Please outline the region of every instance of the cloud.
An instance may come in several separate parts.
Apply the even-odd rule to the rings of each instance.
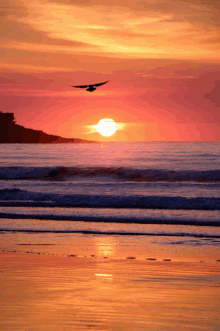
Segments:
[[[214,82],[214,86],[211,91],[212,92],[206,93],[204,94],[205,98],[211,101],[211,103],[215,105],[216,107],[220,109],[220,101],[219,97],[220,85],[220,80],[218,80]]]
[[[34,51],[51,53],[56,52],[74,54],[100,55],[109,57],[146,59],[151,58],[193,59],[220,59],[220,43],[218,39],[219,34],[217,21],[218,15],[212,11],[217,7],[214,1],[208,5],[196,0],[192,2],[187,1],[164,1],[154,2],[135,1],[129,4],[125,1],[102,2],[98,1],[53,1],[35,0],[31,2],[25,0],[21,3],[15,2],[15,8],[6,10],[1,31],[5,31],[3,37],[5,44],[5,48],[28,50],[30,46]],[[8,5],[14,4],[14,0]]]
[[[120,0],[108,0],[104,1],[96,0],[48,0],[47,2],[63,5],[74,6],[99,8],[103,11],[111,12],[115,9],[122,12],[127,11],[127,12],[136,13],[137,17],[145,17],[150,15],[154,15],[160,13],[165,14],[169,14],[169,20],[173,22],[182,22],[201,23],[206,25],[215,26],[219,26],[220,24],[219,16],[220,6],[220,2],[215,0],[177,0],[179,1],[173,0],[138,0],[134,1]]]

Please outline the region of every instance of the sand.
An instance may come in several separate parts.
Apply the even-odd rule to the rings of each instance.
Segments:
[[[183,260],[173,261],[166,256],[159,260],[149,256],[144,259],[131,255],[123,258],[101,256],[91,256],[83,257],[76,254],[69,254],[73,256],[57,255],[42,249],[38,252],[24,249],[13,251],[10,246],[6,252],[5,248],[0,253],[0,301],[1,309],[0,330],[5,331],[48,331],[91,330],[108,331],[121,330],[135,331],[152,330],[215,330],[219,330],[220,324],[219,312],[220,306],[220,262],[216,261],[195,262]]]

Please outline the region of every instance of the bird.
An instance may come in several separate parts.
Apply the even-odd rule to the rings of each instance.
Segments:
[[[86,88],[87,91],[92,92],[97,89],[95,88],[97,87],[107,83],[108,82],[110,81],[107,81],[105,82],[94,84],[86,85],[72,86],[71,84],[71,87],[80,88]]]

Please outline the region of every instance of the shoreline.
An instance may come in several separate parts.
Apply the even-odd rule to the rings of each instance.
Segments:
[[[116,262],[136,261],[138,263],[145,263],[166,264],[174,264],[196,264],[194,265],[200,264],[216,266],[220,273],[220,259],[216,259],[211,261],[207,259],[206,261],[203,260],[197,261],[189,259],[190,260],[183,260],[179,259],[179,260],[169,258],[165,257],[160,259],[153,257],[146,257],[144,258],[139,256],[137,257],[133,255],[120,257],[114,256],[97,255],[93,254],[89,255],[71,254],[67,255],[68,254],[63,254],[51,253],[47,251],[43,252],[43,251],[33,249],[38,246],[40,247],[45,246],[50,246],[50,244],[18,244],[20,249],[16,249],[10,246],[6,249],[0,249],[0,257],[8,256],[8,254],[14,257],[16,256],[21,256],[25,259],[27,256],[50,257],[54,257],[66,259],[67,258],[73,258],[78,259],[85,262],[89,260]]]
[[[219,313],[220,301],[220,272],[219,263],[201,262],[146,261],[134,259],[105,259],[98,257],[57,256],[46,254],[29,254],[21,252],[0,252],[0,289],[2,294],[0,298],[2,318],[0,324],[2,331],[16,330],[43,331],[90,330],[88,329],[116,331],[124,330],[128,331],[139,330],[165,330],[172,331],[178,327],[178,331],[195,330],[213,331],[218,329],[220,321]]]
[[[0,231],[1,240],[0,249],[0,253],[4,251],[13,252],[21,251],[22,253],[35,254],[45,254],[61,256],[65,257],[69,256],[86,257],[95,257],[103,259],[118,260],[124,260],[131,258],[134,260],[151,261],[184,262],[206,262],[217,263],[220,259],[219,238],[210,238],[183,236],[173,236],[167,232],[167,236],[146,234],[144,235],[139,234],[137,235],[123,233],[123,235],[118,234],[92,233],[83,233],[79,228],[77,233],[69,232],[56,232],[33,231],[29,230],[23,231],[17,231],[13,228],[6,231]],[[107,230],[110,231],[112,225],[110,224]],[[152,234],[156,229],[151,229]],[[104,231],[102,228],[98,231]],[[106,228],[106,224],[102,225]]]

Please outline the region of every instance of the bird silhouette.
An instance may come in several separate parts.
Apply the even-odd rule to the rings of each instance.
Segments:
[[[92,92],[97,89],[95,88],[97,87],[107,83],[108,81],[104,82],[95,84],[85,85],[74,86],[70,85],[73,87],[78,88],[86,88],[87,91]]]

